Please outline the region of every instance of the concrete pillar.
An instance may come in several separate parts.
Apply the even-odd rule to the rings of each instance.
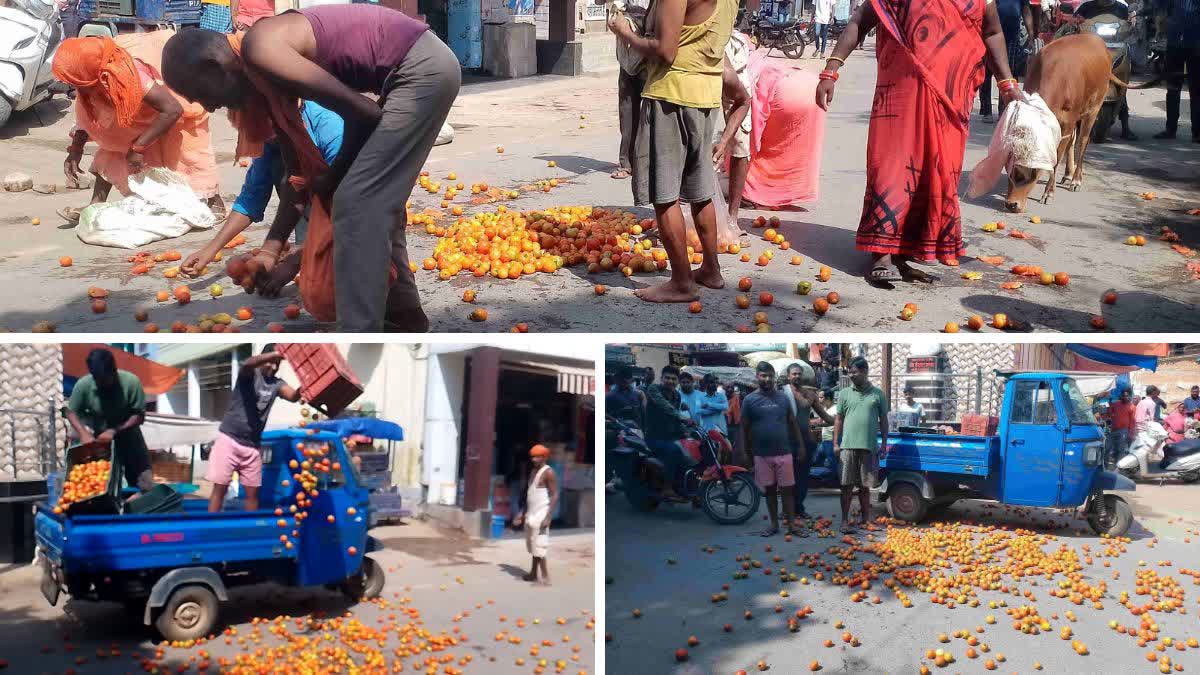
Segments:
[[[428,382],[426,393],[422,481],[428,488],[427,502],[431,504],[455,505],[456,500],[459,445],[459,420],[461,415],[463,382],[465,371],[463,356],[458,354],[431,355],[428,360]]]
[[[576,20],[577,16],[575,0],[545,0],[550,3],[548,28],[550,41],[561,42],[569,42],[576,39],[577,31]]]
[[[197,370],[193,363],[187,364],[187,415],[193,417],[201,417],[201,393]]]

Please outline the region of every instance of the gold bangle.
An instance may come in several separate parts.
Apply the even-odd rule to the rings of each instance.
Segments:
[[[835,61],[839,62],[842,66],[846,66],[846,60],[842,58],[834,56],[831,56],[826,59],[828,64],[829,61]]]

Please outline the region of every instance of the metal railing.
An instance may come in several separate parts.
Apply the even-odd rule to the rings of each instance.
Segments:
[[[42,477],[59,470],[59,456],[57,450],[57,427],[59,423],[59,415],[55,400],[50,398],[44,410],[35,410],[14,408],[8,409],[0,409],[0,439],[0,443],[8,441],[7,453],[0,452],[0,458],[7,454],[11,468],[11,477],[3,470],[4,465],[0,463],[0,480],[17,480],[22,472],[36,471]],[[18,435],[21,431],[22,421],[32,419],[37,435],[37,459],[33,461],[18,462]]]

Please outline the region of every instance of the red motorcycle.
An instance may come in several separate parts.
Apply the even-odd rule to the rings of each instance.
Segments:
[[[725,463],[732,456],[732,447],[725,435],[716,429],[703,433],[693,428],[681,442],[683,449],[696,463],[676,476],[667,476],[664,465],[647,446],[639,430],[628,422],[606,417],[606,439],[608,447],[608,468],[619,480],[619,486],[632,506],[639,511],[653,510],[665,500],[663,492],[669,480],[677,493],[691,501],[694,507],[700,508],[712,519],[721,524],[742,524],[755,515],[761,501],[761,492],[746,468]]]

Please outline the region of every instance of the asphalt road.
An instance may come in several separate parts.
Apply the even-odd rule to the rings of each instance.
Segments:
[[[608,496],[606,512],[606,668],[613,673],[733,674],[738,671],[757,672],[760,662],[776,673],[808,672],[815,660],[821,672],[916,673],[924,664],[934,671],[982,673],[989,658],[1001,672],[1035,673],[1035,662],[1047,673],[1158,673],[1158,663],[1145,660],[1147,652],[1168,656],[1188,672],[1200,667],[1200,649],[1166,647],[1161,639],[1200,639],[1200,578],[1182,572],[1198,567],[1197,544],[1200,540],[1200,491],[1194,485],[1140,486],[1133,500],[1137,521],[1124,552],[1106,557],[1106,544],[1068,514],[1043,509],[1029,515],[977,502],[956,504],[942,520],[915,527],[859,533],[853,540],[859,546],[877,544],[920,560],[925,546],[940,546],[934,559],[941,571],[917,563],[900,569],[950,575],[964,571],[949,555],[983,557],[985,535],[1000,539],[989,562],[977,562],[976,569],[1002,568],[1018,557],[1050,569],[1057,562],[1079,560],[1079,581],[1096,587],[1106,583],[1099,610],[1048,595],[1066,577],[1061,573],[1016,581],[1008,574],[997,580],[1011,592],[976,590],[979,606],[933,604],[929,593],[901,586],[913,605],[909,608],[883,584],[892,575],[882,572],[860,603],[852,601],[852,590],[829,579],[840,572],[848,577],[881,560],[875,554],[852,550],[837,531],[786,541],[781,535],[768,540],[756,535],[764,525],[757,517],[743,526],[717,527],[700,512],[679,506],[650,514],[634,513],[620,494]],[[1172,613],[1154,612],[1160,641],[1139,649],[1135,638],[1117,634],[1108,621],[1136,627],[1139,621],[1117,599],[1126,590],[1138,606],[1149,599],[1135,594],[1135,574],[1150,571],[1176,579],[1184,593],[1184,607]],[[1034,637],[1013,629],[1007,609],[1034,605],[1051,626]],[[810,494],[807,510],[815,516],[835,519],[839,508],[833,491]],[[946,649],[956,661],[938,669],[926,651]],[[968,643],[953,634],[964,630],[976,637],[977,658],[967,656]],[[971,521],[990,530],[953,542]],[[787,620],[806,606],[813,610],[791,633]],[[734,579],[743,559],[752,561],[748,579]],[[798,582],[780,583],[784,568],[802,578]],[[1071,646],[1076,638],[1086,644],[1088,655],[1079,655]],[[675,651],[688,648],[688,661],[677,662]],[[1060,639],[1063,626],[1073,629],[1069,640]],[[712,595],[724,592],[729,598],[713,603]],[[845,631],[859,646],[843,642]],[[1051,559],[1032,553],[1034,544]],[[700,642],[689,649],[691,635]],[[961,545],[974,540],[973,550]]]
[[[404,672],[422,672],[425,658],[450,659],[437,665],[438,672],[529,674],[542,658],[552,673],[562,660],[562,674],[583,675],[594,672],[594,538],[590,531],[568,532],[554,538],[550,564],[555,584],[536,588],[518,578],[529,567],[523,540],[514,537],[486,542],[453,536],[418,522],[373,530],[388,549],[373,555],[386,569],[387,582],[380,602],[351,604],[334,592],[263,585],[231,590],[231,599],[222,605],[218,631],[234,630],[204,644],[187,647],[160,646],[139,620],[128,619],[118,605],[60,600],[58,607],[50,607],[38,590],[39,571],[31,566],[0,568],[0,672],[27,675],[38,673],[123,673],[142,670],[144,658],[161,672],[201,672],[199,665],[207,658],[210,672],[220,672],[218,660],[250,659],[262,664],[272,653],[310,664],[318,660],[318,648],[301,640],[324,640],[325,646],[344,647],[352,662],[362,667],[370,653],[382,654],[385,669],[401,664]],[[418,656],[397,656],[396,651],[407,644],[431,647]],[[308,620],[326,621],[325,628],[311,628]],[[332,619],[341,615],[344,629],[334,626]],[[343,665],[343,672],[363,672]],[[277,631],[277,616],[286,632]]]
[[[422,300],[437,332],[497,332],[524,321],[533,332],[728,332],[750,323],[752,311],[735,308],[736,280],[748,275],[757,291],[772,291],[776,301],[767,311],[772,331],[930,332],[974,314],[1006,313],[1038,330],[1088,332],[1092,315],[1104,316],[1108,332],[1200,330],[1195,302],[1197,283],[1185,257],[1158,239],[1162,226],[1171,226],[1187,247],[1200,247],[1200,219],[1185,212],[1200,206],[1200,145],[1187,142],[1187,118],[1178,142],[1150,140],[1163,124],[1162,89],[1129,92],[1137,143],[1117,142],[1089,149],[1084,188],[1075,194],[1060,189],[1051,205],[1034,204],[1024,217],[1005,214],[999,192],[962,205],[962,217],[969,255],[959,268],[931,267],[942,279],[934,286],[902,284],[894,290],[874,289],[861,280],[866,261],[853,245],[865,185],[864,156],[875,69],[871,44],[849,60],[826,124],[819,200],[806,209],[774,213],[745,210],[741,217],[742,240],[753,254],[768,249],[750,223],[757,215],[777,215],[793,251],[781,252],[765,267],[722,255],[727,289],[702,292],[703,312],[692,315],[685,306],[650,307],[632,295],[633,289],[660,281],[664,273],[626,278],[616,273],[589,275],[580,267],[508,281],[461,276],[445,282],[422,270],[417,276]],[[0,327],[25,332],[37,321],[52,321],[60,331],[140,331],[133,314],[143,308],[160,327],[249,305],[256,313],[242,328],[262,331],[269,322],[281,322],[290,332],[315,328],[309,316],[285,321],[283,308],[297,299],[294,285],[276,300],[245,296],[217,271],[195,280],[163,279],[159,271],[133,277],[127,251],[86,246],[55,215],[56,208],[86,203],[87,193],[36,194],[0,194],[0,237],[9,242],[0,255]],[[615,72],[600,77],[544,78],[466,86],[450,116],[457,133],[455,143],[435,149],[426,167],[436,179],[452,172],[466,185],[480,182],[521,193],[506,205],[528,211],[555,205],[595,205],[631,209],[630,183],[609,178],[617,151]],[[31,173],[36,183],[58,183],[72,116],[61,99],[38,107],[38,115],[24,114],[0,132],[4,170]],[[244,170],[232,164],[233,134],[222,115],[212,120],[224,194],[237,193]],[[1002,290],[1012,264],[1036,265],[1071,276],[1067,287],[1027,284],[1016,290]],[[964,168],[982,159],[993,128],[975,118]],[[196,250],[209,234],[197,232],[147,247],[152,252]],[[437,240],[420,228],[409,228],[409,247],[415,261],[428,255]],[[191,304],[157,303],[154,295],[184,282],[193,290]],[[820,265],[832,267],[832,278],[805,297],[794,293],[798,280],[815,280]],[[436,196],[417,191],[414,207],[451,221]],[[821,318],[811,310],[813,297],[837,290],[842,301]],[[92,314],[87,287],[100,286],[110,291],[107,314]],[[901,321],[900,309],[911,301],[921,308],[912,321]],[[472,205],[466,192],[455,201],[469,213],[495,205]],[[532,187],[550,177],[563,182],[548,194]],[[489,310],[489,320],[473,323],[467,317],[476,306]],[[982,224],[1001,220],[1009,225],[1006,231],[985,234]],[[460,298],[467,287],[479,292],[475,307],[466,306]],[[1117,304],[1104,305],[1100,298],[1111,288],[1120,294]],[[1003,256],[1002,265],[987,265],[972,256]],[[1126,246],[1127,236],[1145,235],[1147,246]],[[212,299],[208,286],[224,281],[224,295]],[[600,298],[592,292],[597,281],[612,289]],[[1006,236],[1014,227],[1028,232],[1026,240]],[[261,240],[265,227],[250,230],[251,243]],[[57,264],[63,254],[75,259],[70,269]],[[965,280],[961,272],[981,272],[981,280]],[[804,258],[799,266],[789,265],[793,253]],[[817,70],[819,62],[806,59],[804,67]],[[1151,202],[1138,197],[1145,192],[1157,193]]]

